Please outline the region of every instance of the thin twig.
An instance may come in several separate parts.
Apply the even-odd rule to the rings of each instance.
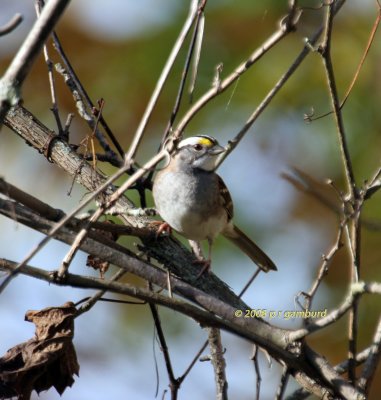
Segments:
[[[364,363],[372,352],[372,346],[369,346],[369,347],[365,349],[358,353],[356,357],[356,361],[357,365],[360,365]],[[344,360],[344,361],[336,365],[334,368],[339,374],[344,374],[348,369],[349,364],[348,360]]]
[[[77,312],[76,317],[77,317],[90,310],[102,297],[106,292],[107,294],[107,290],[100,290],[96,292],[96,293],[77,309]],[[119,269],[110,279],[109,282],[117,281],[127,273],[123,269]]]
[[[206,348],[207,348],[208,344],[208,340],[206,340],[203,345],[199,350],[190,363],[182,375],[178,378],[181,384],[181,382],[183,382],[190,372],[196,363],[199,359]]]
[[[203,11],[206,4],[207,0],[202,0],[200,6],[198,7],[195,25],[193,34],[190,43],[185,61],[184,66],[175,101],[169,120],[163,134],[160,146],[159,151],[165,146],[172,129],[173,124],[178,113],[183,95],[186,81],[190,68],[194,50],[197,43],[197,39],[199,35],[200,26],[200,22],[203,17]],[[151,187],[152,185],[151,183],[154,172],[153,169],[147,177],[145,184]],[[172,135],[172,139],[175,143],[180,137],[179,134],[182,132],[177,132],[178,134]],[[126,158],[127,162],[131,163],[133,159]],[[136,138],[135,146],[139,144]],[[143,131],[139,132],[142,138]],[[131,148],[136,152],[136,149]]]
[[[267,107],[275,96],[294,73],[310,52],[312,47],[316,44],[324,29],[322,25],[315,33],[305,46],[285,73],[281,77],[269,92],[251,115],[240,130],[232,140],[231,139],[226,147],[226,153],[225,151],[218,161],[220,165],[224,160],[234,149],[239,143],[257,119]],[[337,13],[346,0],[342,0],[335,3],[334,13]],[[293,15],[297,12],[291,7],[291,15]],[[298,14],[295,21],[294,24],[298,22]]]
[[[351,205],[345,199],[343,194],[336,191],[336,196],[334,197],[323,187],[328,185],[332,188],[335,189],[332,181],[330,180],[323,182],[318,181],[306,173],[295,167],[292,167],[292,172],[296,175],[294,176],[287,172],[285,173],[281,173],[281,176],[294,186],[298,190],[312,197],[333,212],[340,218],[342,218],[343,212],[343,202],[347,203],[344,208]],[[381,182],[379,178],[381,174],[381,167],[378,167],[373,176],[365,186],[360,193],[364,200],[368,199],[381,188]],[[381,231],[381,221],[376,220],[373,218],[362,218],[362,226],[371,231]],[[351,216],[346,209],[347,219]]]
[[[181,102],[183,95],[185,87],[186,80],[191,66],[191,62],[193,58],[193,54],[197,45],[197,40],[200,35],[200,31],[202,25],[201,21],[203,17],[203,9],[206,4],[206,0],[204,0],[202,5],[198,8],[197,17],[195,23],[194,31],[191,39],[182,74],[174,105],[166,129],[165,129],[161,143],[161,149],[165,144],[167,139],[171,131],[176,117],[180,108]],[[176,140],[180,138],[182,132],[178,131],[173,135],[173,139]],[[197,59],[197,53],[196,56]]]
[[[66,120],[62,135],[62,139],[66,141],[67,142],[69,142],[69,131],[71,123],[74,117],[74,113],[69,113]]]
[[[361,376],[358,382],[358,387],[363,390],[366,395],[369,395],[369,390],[370,392],[372,382],[375,376],[376,370],[378,366],[381,356],[381,317],[378,322],[377,327],[375,333],[373,337],[372,344],[370,347],[370,352],[366,360],[362,371]]]
[[[55,87],[55,83],[53,73],[53,64],[49,56],[48,50],[46,44],[45,44],[43,48],[44,59],[48,69],[48,76],[50,88],[52,104],[52,111],[55,118],[59,135],[63,136],[63,129],[60,117],[57,103],[57,99]],[[40,17],[42,10],[44,6],[44,0],[37,0],[35,5],[37,17]]]
[[[253,360],[256,376],[256,392],[255,399],[258,400],[260,399],[260,395],[261,383],[262,379],[260,371],[259,362],[258,358],[259,350],[258,346],[254,345],[253,348],[253,354],[251,358]]]
[[[195,46],[195,56],[193,57],[193,61],[191,81],[189,87],[189,95],[190,103],[192,103],[197,78],[198,74],[198,69],[200,61],[202,44],[204,35],[205,17],[203,12],[200,17],[199,23],[199,27],[197,30],[197,36]]]
[[[115,157],[115,153],[112,154],[108,153],[103,153],[101,154],[96,152],[94,157],[93,154],[84,154],[82,155],[85,161],[93,161],[94,159],[100,162],[106,162],[110,164],[115,167],[119,168],[123,166],[123,162],[119,157]]]
[[[242,289],[239,294],[238,297],[242,297],[244,293],[245,293],[256,278],[262,270],[259,268],[256,269],[256,270],[248,281]]]
[[[363,196],[365,200],[369,199],[372,195],[376,193],[381,187],[381,183],[380,179],[381,173],[381,166],[379,166],[368,183],[367,181],[363,190],[364,192]]]
[[[360,297],[365,294],[381,294],[381,284],[376,282],[366,283],[360,281],[352,284],[349,294],[345,298],[339,307],[338,307],[332,311],[326,316],[311,323],[307,326],[300,329],[294,331],[290,333],[290,340],[293,341],[299,340],[305,337],[309,334],[316,331],[321,329],[335,322],[343,316],[350,310],[354,303]]]
[[[282,400],[284,397],[287,386],[289,380],[290,372],[288,367],[284,365],[280,380],[274,400]]]
[[[0,36],[3,36],[13,31],[23,20],[22,14],[16,13],[8,22],[0,27]]]
[[[355,200],[355,210],[350,228],[347,225],[346,229],[352,261],[351,275],[352,283],[358,283],[360,278],[361,230],[361,210],[362,200]],[[354,383],[356,382],[356,362],[355,362],[357,350],[357,345],[359,310],[359,306],[358,299],[355,299],[349,317],[349,333],[348,337],[349,341],[348,355],[350,364],[348,374],[350,381]]]
[[[339,226],[336,238],[332,246],[326,255],[323,255],[323,260],[318,272],[317,276],[308,292],[301,292],[300,294],[304,296],[305,302],[303,308],[307,310],[311,309],[313,299],[324,277],[327,275],[329,267],[333,259],[336,254],[343,246],[342,239],[343,231],[347,221],[342,221]],[[309,320],[305,320],[306,322]]]
[[[228,398],[227,393],[228,385],[226,377],[226,364],[224,356],[224,351],[221,340],[221,331],[217,328],[208,328],[208,340],[210,351],[210,359],[213,366],[216,388],[216,400],[227,400]]]
[[[335,2],[332,2],[327,8],[324,37],[322,45],[319,47],[319,51],[322,56],[322,58],[326,73],[328,87],[332,104],[337,130],[340,147],[341,155],[343,163],[348,193],[351,195],[351,199],[355,199],[356,184],[350,155],[347,142],[342,114],[340,108],[340,103],[338,98],[338,94],[331,56],[331,38],[333,19],[335,15],[334,12],[334,6]]]
[[[42,11],[40,18],[37,19],[29,33],[8,67],[0,82],[0,124],[2,124],[3,119],[10,107],[18,104],[21,97],[20,91],[23,83],[42,47],[69,3],[69,0],[51,0],[47,6]]]
[[[177,126],[174,132],[175,136],[180,136],[193,117],[210,101],[218,95],[227,89],[243,74],[265,54],[288,34],[294,30],[298,19],[298,14],[294,9],[292,12],[294,18],[284,18],[279,29],[274,33],[257,49],[250,55],[248,59],[244,61],[229,75],[218,84],[220,85],[215,85],[205,93],[201,97],[187,112],[183,117]]]
[[[189,365],[182,375],[179,378],[180,383],[185,379],[192,369],[208,345],[208,340],[206,340],[197,353],[194,357]],[[238,296],[240,298],[241,298],[261,271],[258,267],[257,269],[252,276],[248,281],[240,292]]]
[[[331,41],[334,13],[333,14],[334,1],[327,6],[324,37],[323,42],[319,49],[325,69],[328,87],[335,119],[340,148],[342,162],[346,179],[346,185],[349,199],[353,205],[354,211],[353,217],[351,220],[351,227],[346,229],[347,235],[352,257],[352,282],[358,282],[360,275],[360,233],[361,229],[360,216],[360,212],[361,204],[359,200],[359,194],[356,188],[356,183],[351,159],[347,142],[343,119],[342,116],[331,56]],[[348,337],[349,341],[348,357],[350,362],[348,373],[349,379],[354,384],[356,380],[356,363],[358,320],[358,304],[355,300],[352,305],[352,309],[349,315],[349,333]]]
[[[65,69],[61,64],[57,63],[55,66],[56,71],[63,77],[66,84],[72,94],[78,113],[86,122],[92,131],[92,135],[95,135],[99,143],[105,152],[122,163],[122,159],[112,150],[106,139],[98,127],[98,123],[104,120],[101,111],[96,109],[91,102],[91,108],[83,94],[84,89],[76,76],[73,77],[74,72],[70,73],[71,69]],[[104,104],[104,100],[100,99],[100,108],[102,108]]]
[[[159,97],[170,72],[180,50],[186,38],[197,15],[198,0],[191,0],[190,9],[187,18],[170,54],[156,85],[153,93],[148,103],[145,111],[135,134],[129,149],[125,157],[126,163],[131,165],[141,140],[150,117]]]
[[[378,10],[378,14],[374,23],[372,27],[366,47],[359,63],[357,67],[354,75],[348,87],[340,104],[340,109],[343,108],[350,95],[355,84],[358,79],[359,75],[364,64],[371,47],[373,43],[376,32],[381,21],[381,6],[377,1]],[[307,117],[308,122],[312,122],[330,115],[334,111],[330,111],[315,117]]]
[[[84,226],[82,226],[81,231],[77,235],[75,239],[63,259],[62,258],[61,266],[59,269],[57,274],[58,278],[62,279],[66,274],[72,261],[73,261],[76,254],[78,252],[83,241],[86,237],[91,226],[91,218],[87,221],[86,221]]]
[[[310,397],[311,393],[303,388],[301,388],[288,395],[286,399],[287,400],[302,400],[306,399]],[[371,351],[371,347],[368,347],[356,355],[356,365],[362,365],[369,355]],[[348,360],[345,360],[334,367],[335,371],[340,374],[344,374],[348,369],[348,364],[349,366]]]
[[[72,66],[65,52],[57,34],[54,31],[52,34],[54,46],[56,50],[60,56],[65,66],[65,69],[73,85],[68,89],[75,87],[78,93],[78,97],[83,104],[86,104],[86,107],[83,107],[83,111],[87,108],[91,115],[91,111],[94,107],[94,104],[91,100],[87,92],[81,83]],[[123,158],[124,152],[119,142],[114,135],[103,116],[100,117],[100,122],[108,136],[118,152],[121,158],[122,156]],[[108,144],[106,140],[100,130],[96,130],[96,136],[104,150],[108,153],[112,153],[116,158],[117,156]],[[94,128],[94,124],[91,118],[88,119],[84,118],[93,130]]]
[[[169,384],[171,392],[171,400],[176,400],[180,386],[179,380],[175,378],[173,370],[172,363],[170,358],[169,351],[164,334],[161,323],[157,307],[154,303],[149,303],[150,310],[154,321],[156,332],[158,336],[160,347],[164,357],[167,372],[169,380]],[[149,288],[152,290],[152,287]]]

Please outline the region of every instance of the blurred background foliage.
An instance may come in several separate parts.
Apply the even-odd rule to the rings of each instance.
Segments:
[[[318,54],[311,53],[251,129],[242,143],[221,167],[220,172],[231,190],[235,203],[236,220],[276,261],[280,272],[259,277],[245,299],[252,307],[293,311],[295,294],[308,290],[315,276],[323,254],[327,253],[336,236],[338,221],[334,214],[311,197],[298,192],[279,175],[294,165],[318,180],[330,178],[341,191],[345,188],[336,131],[332,115],[308,123],[304,121],[304,114],[322,115],[331,109],[322,63]],[[123,148],[127,150],[161,71],[188,11],[188,3],[166,0],[84,1],[72,2],[56,30],[77,74],[93,101],[105,99],[104,116]],[[152,322],[147,306],[135,306],[101,304],[78,321],[76,338],[82,377],[64,395],[65,399],[78,399],[91,389],[93,399],[108,397],[117,399],[126,394],[135,399],[154,398],[156,381],[153,350],[158,361],[161,391],[166,388],[167,380],[159,349],[152,350],[153,336]],[[236,134],[249,116],[302,49],[304,38],[311,36],[322,22],[325,10],[319,9],[320,1],[299,1],[305,8],[296,32],[291,34],[261,59],[227,91],[206,106],[192,121],[185,134],[206,133],[216,137],[224,144]],[[287,2],[278,0],[252,1],[209,0],[206,10],[205,34],[195,94],[195,100],[211,87],[217,64],[223,63],[222,77],[226,76],[272,33],[287,10]],[[377,33],[369,54],[343,111],[345,126],[358,185],[369,179],[380,164],[381,96],[380,32]],[[85,193],[78,185],[68,197],[72,179],[44,160],[4,127],[1,132],[0,173],[10,182],[63,210],[73,208]],[[344,96],[364,51],[377,13],[376,1],[347,1],[335,20],[332,55],[339,93]],[[39,308],[79,299],[84,292],[53,288],[19,277],[7,290],[0,302],[7,307],[6,320],[10,330],[3,340],[8,347],[28,338],[21,315],[27,308]],[[205,338],[205,334],[191,321],[168,310],[162,310],[162,317],[176,373],[181,374]],[[155,153],[172,110],[187,50],[185,45],[179,56],[148,126],[137,160],[141,164]],[[228,366],[227,375],[232,398],[252,398],[256,381],[249,356],[251,347],[229,335],[223,335]],[[46,64],[41,56],[23,87],[24,105],[51,129],[56,129],[51,107]],[[340,251],[336,256],[313,304],[314,309],[331,309],[339,304],[348,288],[350,270],[346,251]],[[17,10],[25,16],[23,24],[13,33],[0,39],[0,69],[4,71],[34,20],[33,1],[1,0],[0,23],[5,23]],[[251,262],[220,238],[214,252],[213,270],[238,292],[252,272]],[[335,364],[346,358],[347,319],[308,338],[310,344]],[[40,236],[0,217],[2,256],[19,261]],[[381,280],[379,264],[381,259],[380,231],[362,230],[362,280]],[[212,398],[214,387],[212,367],[202,362],[184,383],[183,398]],[[359,349],[369,345],[380,313],[381,302],[376,296],[361,299],[359,331]],[[76,112],[73,98],[58,74],[56,83],[62,122],[70,112]],[[53,269],[67,247],[56,243],[32,263]],[[263,399],[273,397],[279,372],[277,365],[271,369],[263,362]],[[76,113],[70,133],[70,141],[77,144],[91,131]],[[364,207],[364,218],[374,221],[381,220],[380,194],[376,194]],[[275,324],[294,328],[301,325],[301,320],[279,321]],[[84,266],[85,255],[79,255],[76,272],[89,273]],[[377,399],[381,389],[381,380],[376,378],[371,398]],[[190,107],[188,98],[184,97],[179,117]],[[108,175],[113,172],[112,166],[99,164],[99,168]],[[60,61],[51,45],[48,52],[55,63]],[[41,394],[40,399],[54,399],[55,393]],[[137,200],[136,192],[131,191],[130,197]]]

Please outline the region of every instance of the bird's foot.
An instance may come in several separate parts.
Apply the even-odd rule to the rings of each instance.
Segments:
[[[196,278],[197,279],[198,279],[203,275],[206,273],[209,274],[211,270],[211,260],[209,259],[199,259],[192,262],[201,266],[203,266],[202,267]]]
[[[168,236],[170,236],[172,233],[172,229],[169,224],[163,221],[152,221],[151,224],[155,226],[158,226],[155,236],[157,240],[163,232],[164,233]]]

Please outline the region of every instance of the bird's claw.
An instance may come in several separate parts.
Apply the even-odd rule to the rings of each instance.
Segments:
[[[158,227],[155,235],[157,240],[164,231],[169,237],[172,233],[172,229],[169,224],[163,221],[153,221],[152,224],[158,226]]]
[[[211,260],[209,259],[198,259],[193,262],[194,264],[198,264],[202,266],[202,267],[196,278],[197,279],[198,279],[203,275],[206,273],[210,273],[211,269]]]

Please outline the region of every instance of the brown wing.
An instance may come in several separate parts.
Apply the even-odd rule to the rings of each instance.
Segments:
[[[228,215],[228,220],[230,221],[233,217],[234,212],[232,199],[228,189],[220,176],[216,175],[218,176],[218,181],[219,189],[222,199],[223,205]]]

